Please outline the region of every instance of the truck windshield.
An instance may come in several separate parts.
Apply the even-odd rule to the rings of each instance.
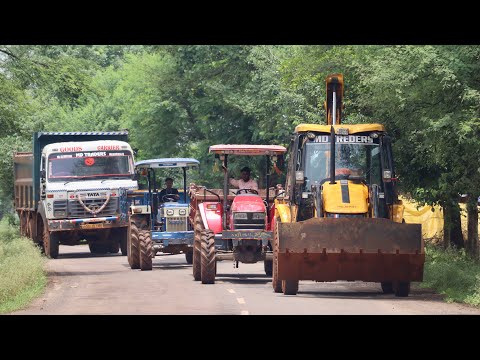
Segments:
[[[361,177],[369,184],[373,183],[379,184],[381,180],[380,157],[379,144],[343,144],[337,143],[335,147],[335,175],[345,178],[352,176]],[[310,187],[317,181],[319,183],[326,179],[330,178],[330,143],[306,143],[304,149],[303,161],[306,191],[309,191]]]
[[[90,178],[91,179],[124,178],[131,178],[133,171],[133,165],[130,151],[105,151],[103,152],[88,152],[66,153],[59,153],[51,154],[48,159],[48,177],[49,181],[61,181]]]

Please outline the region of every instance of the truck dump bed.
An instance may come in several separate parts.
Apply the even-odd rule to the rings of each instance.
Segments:
[[[34,192],[33,187],[33,152],[18,152],[14,154],[13,162],[14,160],[14,205],[16,209],[27,209],[34,210],[34,200],[33,196]]]

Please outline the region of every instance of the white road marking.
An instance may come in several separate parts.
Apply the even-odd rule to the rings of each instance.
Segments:
[[[243,298],[237,298],[237,302],[240,304],[245,304],[245,299]]]
[[[245,310],[242,310],[241,313],[241,315],[249,315],[249,311]]]
[[[235,290],[233,289],[227,289],[228,292],[233,294],[234,292],[235,294]]]

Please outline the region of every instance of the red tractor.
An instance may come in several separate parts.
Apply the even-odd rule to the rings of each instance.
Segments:
[[[286,152],[286,148],[282,146],[270,145],[215,145],[210,147],[209,152],[214,153],[221,162],[224,173],[224,189],[209,189],[205,187],[193,185],[190,188],[190,217],[194,230],[193,271],[194,279],[205,284],[214,284],[216,275],[216,262],[223,260],[233,260],[235,268],[240,263],[255,263],[259,261],[264,261],[265,274],[272,276],[272,261],[273,257],[271,241],[275,215],[274,201],[276,197],[282,196],[283,190],[269,186],[270,181],[269,170],[276,166],[277,158]],[[266,160],[265,175],[266,189],[245,189],[229,190],[228,155],[255,156],[265,156]]]

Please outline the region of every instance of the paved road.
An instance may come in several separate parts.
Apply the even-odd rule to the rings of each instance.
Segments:
[[[382,294],[379,284],[358,282],[317,283],[302,280],[297,297],[273,293],[270,279],[263,274],[263,263],[251,264],[242,264],[234,270],[232,262],[219,262],[217,266],[218,275],[216,285],[206,285],[193,281],[191,266],[186,264],[184,255],[158,255],[153,261],[153,271],[130,270],[126,257],[118,255],[91,255],[86,245],[72,247],[61,246],[59,259],[48,261],[50,281],[46,292],[27,309],[15,312],[14,314],[223,314],[242,315],[289,314],[480,314],[480,310],[457,304],[442,303],[441,296],[427,290],[414,289],[408,299]]]

